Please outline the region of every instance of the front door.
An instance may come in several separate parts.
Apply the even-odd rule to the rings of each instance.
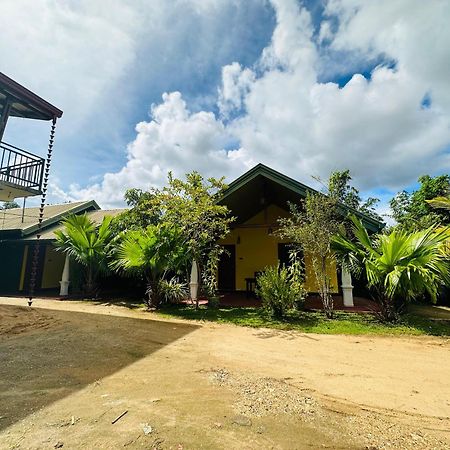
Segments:
[[[220,291],[234,291],[236,287],[235,288],[236,276],[236,258],[235,245],[224,245],[225,252],[223,252],[219,261],[218,270],[218,287]]]

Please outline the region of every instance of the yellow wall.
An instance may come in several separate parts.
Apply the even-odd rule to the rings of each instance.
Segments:
[[[58,283],[60,282],[65,261],[65,254],[61,252],[56,252],[52,245],[47,245],[45,251],[45,255],[43,272],[42,277],[42,284],[41,286],[43,289],[48,288],[59,288],[60,284]]]
[[[270,205],[263,211],[253,217],[243,224],[238,226],[232,230],[227,237],[219,242],[222,244],[234,244],[236,251],[236,290],[246,290],[246,285],[245,278],[253,278],[256,271],[262,271],[265,267],[276,264],[278,260],[278,243],[286,242],[273,236],[272,232],[276,229],[278,217],[285,217],[289,214],[284,210],[274,205]],[[305,255],[305,288],[311,292],[317,292],[316,281],[312,269],[309,255]],[[331,262],[329,268],[329,273],[333,287],[333,291],[337,292],[337,276],[335,263]]]
[[[22,264],[20,280],[19,289],[21,292],[24,288],[24,283],[26,270],[27,264],[28,254],[29,246],[25,244],[24,249]]]

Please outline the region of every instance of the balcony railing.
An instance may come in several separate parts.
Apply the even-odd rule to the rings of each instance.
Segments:
[[[0,142],[0,153],[1,157],[0,168],[0,181],[8,182],[22,188],[41,191],[45,161],[44,158],[39,157],[26,151],[3,142]]]

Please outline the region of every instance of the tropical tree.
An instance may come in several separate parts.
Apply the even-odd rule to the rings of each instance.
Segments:
[[[217,267],[223,247],[217,242],[229,233],[229,225],[234,219],[225,205],[221,205],[218,201],[222,193],[226,188],[223,178],[219,179],[213,178],[204,179],[201,174],[195,171],[187,174],[184,180],[175,178],[169,173],[167,186],[161,189],[152,189],[145,195],[138,193],[138,201],[141,209],[145,208],[150,217],[157,217],[160,223],[170,227],[178,228],[183,236],[185,245],[189,256],[196,261],[199,266],[204,289],[209,296],[214,295],[217,288]]]
[[[133,275],[143,276],[148,284],[146,293],[148,297],[146,301],[148,307],[158,307],[162,299],[169,296],[168,292],[172,287],[174,292],[182,293],[182,287],[173,280],[168,282],[164,283],[169,274],[175,274],[186,268],[189,256],[185,241],[180,229],[166,224],[149,225],[145,230],[132,230],[125,232],[115,252],[114,261],[110,264],[113,269]]]
[[[333,288],[328,268],[335,258],[330,249],[331,239],[337,233],[343,219],[338,210],[338,204],[335,198],[319,193],[309,193],[302,205],[290,204],[290,217],[279,219],[280,227],[276,234],[281,238],[288,240],[298,247],[310,257],[313,271],[325,313],[328,318],[333,318],[334,314],[333,298],[331,294]]]
[[[379,314],[383,321],[396,321],[409,302],[426,294],[435,302],[441,285],[447,283],[450,279],[450,263],[447,244],[450,234],[449,228],[440,228],[432,226],[424,230],[410,233],[400,229],[395,229],[388,234],[369,236],[361,222],[355,216],[351,216],[353,238],[350,238],[342,231],[332,239],[332,248],[336,256],[346,268],[357,274],[364,269],[368,283],[379,306]]]
[[[372,197],[363,200],[358,189],[354,187],[351,183],[352,178],[348,169],[341,171],[334,171],[330,176],[327,187],[328,195],[334,198],[339,202],[347,206],[365,214],[381,222],[383,219],[376,211],[375,207],[379,203],[379,199]]]
[[[450,212],[447,210],[433,210],[433,204],[428,200],[432,200],[438,197],[446,197],[450,191],[450,175],[444,175],[433,177],[425,175],[418,178],[420,185],[418,189],[410,193],[405,191],[399,192],[390,202],[392,216],[401,228],[407,231],[414,231],[427,228],[435,224],[446,225],[450,225]]]
[[[450,197],[439,196],[430,200],[426,200],[427,203],[433,208],[439,209],[443,209],[447,211],[450,211]]]
[[[55,231],[56,239],[56,246],[57,250],[62,251],[69,255],[72,259],[78,262],[84,268],[84,289],[86,294],[93,297],[98,295],[97,283],[97,279],[100,273],[106,273],[108,270],[108,264],[110,245],[112,238],[112,233],[110,229],[111,217],[105,216],[100,226],[96,223],[85,214],[81,215],[71,215],[62,221],[63,229]]]

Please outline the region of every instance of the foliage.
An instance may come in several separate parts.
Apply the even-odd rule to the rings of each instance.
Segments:
[[[115,270],[144,277],[148,284],[147,291],[148,299],[146,304],[150,307],[157,307],[162,299],[161,280],[165,279],[170,273],[183,270],[187,263],[185,242],[180,229],[166,224],[149,225],[145,230],[131,230],[124,233],[115,253],[115,257],[111,265]]]
[[[17,202],[13,201],[6,201],[8,202],[4,202],[3,205],[0,205],[0,210],[5,210],[9,209],[20,208],[20,206]]]
[[[162,278],[159,282],[158,290],[159,290],[161,298],[165,303],[179,303],[189,297],[188,288],[186,283],[180,282],[178,278],[173,277],[168,280]]]
[[[115,234],[128,230],[145,230],[150,225],[156,225],[159,221],[159,215],[148,208],[148,204],[152,199],[154,195],[150,192],[146,192],[139,189],[128,189],[126,192],[124,197],[127,204],[130,208],[114,218],[112,222],[112,226]]]
[[[274,317],[280,318],[284,316],[287,311],[291,309],[296,305],[303,304],[306,294],[302,281],[299,261],[295,261],[288,267],[280,266],[279,263],[275,266],[267,267],[261,275],[257,279],[257,284],[256,293],[262,299],[263,307]]]
[[[439,209],[443,209],[447,211],[450,211],[450,197],[439,196],[430,200],[426,200],[427,203],[433,208]]]
[[[393,217],[402,229],[409,231],[414,231],[427,228],[434,224],[438,224],[445,225],[450,224],[450,211],[446,210],[437,211],[432,209],[432,205],[427,201],[438,197],[447,196],[450,189],[450,176],[446,175],[431,177],[427,175],[419,177],[420,187],[411,193],[404,191],[398,193],[390,202]]]
[[[291,310],[281,319],[268,316],[261,307],[241,308],[228,308],[222,307],[214,309],[203,307],[195,309],[180,305],[164,305],[159,312],[163,317],[173,317],[194,320],[222,323],[230,323],[241,326],[252,327],[261,327],[284,330],[295,330],[305,333],[358,335],[423,335],[450,336],[450,323],[444,320],[436,321],[423,315],[423,310],[417,311],[413,309],[412,313],[405,314],[397,323],[381,323],[371,314],[361,314],[335,311],[336,320],[331,321],[324,318],[323,313],[317,312]],[[432,306],[423,306],[427,311],[432,310]]]
[[[375,209],[376,205],[379,203],[379,199],[370,197],[363,201],[359,193],[359,190],[350,184],[352,178],[348,169],[343,171],[334,171],[330,176],[328,183],[328,194],[339,202],[355,210],[365,214],[381,222],[383,221],[382,217],[378,215]]]
[[[386,321],[395,321],[404,310],[408,301],[418,298],[424,294],[428,294],[434,302],[437,296],[440,285],[450,281],[450,264],[446,244],[450,236],[450,232],[447,228],[439,230],[434,226],[428,228],[424,230],[411,233],[398,229],[386,234],[370,237],[360,221],[352,215],[354,240],[341,233],[333,239],[332,247],[339,260],[351,271],[357,273],[364,269],[369,285],[380,308],[380,317]]]
[[[207,288],[210,292],[217,290],[215,274],[217,270],[217,266],[222,248],[217,242],[228,234],[230,224],[233,220],[227,207],[216,203],[226,187],[222,179],[209,178],[205,180],[199,173],[194,171],[186,175],[185,180],[175,178],[169,173],[167,186],[161,189],[152,189],[143,200],[139,200],[140,207],[146,209],[151,217],[157,217],[160,222],[170,227],[178,227],[183,237],[189,257],[196,260],[199,266],[202,281],[207,283]]]
[[[337,202],[336,198],[317,193],[309,193],[301,206],[290,204],[290,210],[291,214],[289,218],[280,219],[280,228],[277,233],[278,236],[295,244],[306,254],[310,256],[313,270],[316,279],[318,291],[322,301],[327,318],[333,318],[333,300],[331,295],[332,285],[327,269],[334,258],[330,250],[331,239],[337,232],[342,221],[337,210]]]
[[[84,286],[86,293],[90,296],[97,296],[97,291],[96,281],[100,273],[106,273],[108,270],[108,262],[112,237],[112,233],[110,229],[111,217],[105,217],[99,226],[85,214],[81,215],[72,215],[61,221],[64,229],[55,231],[57,249],[66,253],[72,258],[83,266],[84,270]]]

